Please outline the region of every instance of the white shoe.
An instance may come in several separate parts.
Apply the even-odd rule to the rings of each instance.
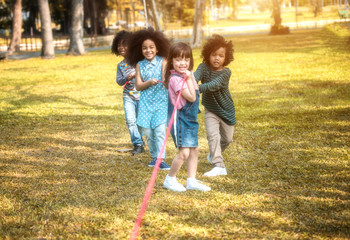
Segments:
[[[218,167],[214,167],[213,169],[203,174],[203,176],[207,176],[210,177],[222,175],[227,175],[227,173],[226,168]]]
[[[186,188],[189,190],[193,190],[206,191],[210,191],[211,189],[211,188],[205,185],[200,183],[200,181],[194,178],[187,178],[187,183]]]
[[[182,184],[177,181],[176,177],[171,177],[167,175],[166,176],[166,177],[164,181],[163,186],[168,189],[173,191],[180,192],[186,191],[186,189]]]
[[[207,156],[207,158],[208,162],[212,164],[212,160],[210,154],[210,152]]]

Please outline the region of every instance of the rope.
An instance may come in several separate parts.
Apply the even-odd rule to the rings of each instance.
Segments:
[[[155,183],[160,164],[161,164],[162,160],[162,155],[165,149],[167,140],[168,139],[172,124],[173,124],[174,118],[178,105],[180,99],[184,84],[186,80],[184,80],[182,84],[182,86],[178,96],[177,97],[173,112],[169,123],[164,141],[161,149],[157,158],[157,160],[154,168],[144,196],[137,218],[135,222],[133,230],[131,234],[130,240],[134,240],[138,238],[142,220],[147,207],[148,202],[151,196]]]

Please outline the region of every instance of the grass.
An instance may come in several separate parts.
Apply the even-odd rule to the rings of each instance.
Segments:
[[[349,32],[345,25],[333,25],[321,30],[302,31],[282,36],[255,35],[231,38],[235,45],[235,60],[230,66],[232,73],[230,88],[236,107],[237,124],[232,145],[224,153],[229,176],[207,179],[201,175],[212,167],[205,160],[208,149],[205,132],[203,114],[199,115],[200,128],[199,137],[200,151],[197,177],[212,187],[212,191],[206,193],[189,191],[182,193],[174,193],[163,189],[162,185],[166,172],[160,171],[142,225],[139,239],[349,239],[350,208],[349,204],[350,90],[350,69]],[[122,92],[115,82],[116,63],[122,59],[112,56],[109,51],[97,51],[78,57],[58,55],[52,60],[31,59],[25,60],[9,60],[0,63],[0,123],[0,239],[127,239],[130,235],[152,170],[147,165],[150,159],[148,152],[134,157],[116,150],[131,147],[122,106]],[[170,139],[167,146],[168,164],[177,152]],[[177,177],[185,183],[186,169],[185,165]],[[194,49],[196,67],[200,62],[200,49]]]

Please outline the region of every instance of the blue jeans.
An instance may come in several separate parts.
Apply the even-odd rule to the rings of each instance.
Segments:
[[[138,100],[131,99],[130,97],[123,97],[124,108],[126,123],[128,127],[129,132],[131,139],[131,141],[134,146],[139,145],[144,145],[144,143],[142,139],[142,134],[141,129],[137,126],[136,122],[137,118]]]
[[[153,129],[149,128],[142,128],[144,134],[146,138],[148,147],[152,158],[157,158],[159,154],[165,138],[166,132],[166,123],[162,124]],[[166,153],[165,148],[162,157],[164,160],[166,156]]]

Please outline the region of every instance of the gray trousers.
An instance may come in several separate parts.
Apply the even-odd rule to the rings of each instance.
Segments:
[[[232,141],[233,140],[234,126],[228,125],[217,115],[205,109],[205,124],[207,135],[208,144],[209,146],[210,156],[214,167],[225,167],[224,160],[222,154]]]

